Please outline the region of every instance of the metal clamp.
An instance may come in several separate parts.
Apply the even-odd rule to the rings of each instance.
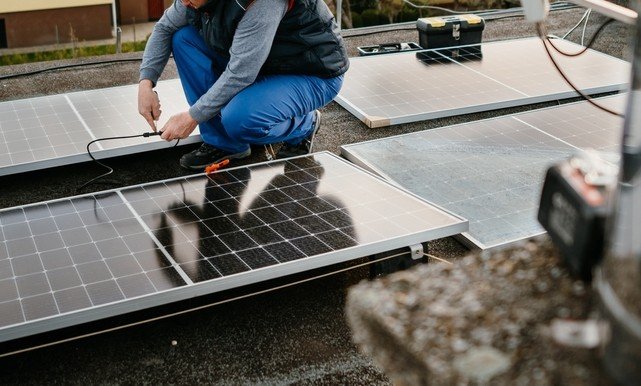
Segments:
[[[424,255],[423,245],[421,243],[409,246],[411,253],[411,257],[414,261],[415,260],[421,259]]]

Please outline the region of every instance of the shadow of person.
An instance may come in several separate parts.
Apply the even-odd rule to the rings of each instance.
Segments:
[[[168,203],[160,215],[160,223],[154,232],[155,237],[192,281],[197,282],[327,253],[352,246],[357,243],[351,217],[341,201],[329,195],[319,195],[318,190],[326,170],[310,157],[222,171],[181,184],[184,189],[182,199]]]

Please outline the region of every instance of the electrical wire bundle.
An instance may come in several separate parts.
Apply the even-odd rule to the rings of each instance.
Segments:
[[[550,46],[555,51],[564,56],[569,57],[577,57],[585,53],[594,43],[599,35],[607,25],[614,21],[614,19],[608,18],[599,26],[587,44],[580,50],[574,53],[566,52],[558,48],[553,42],[554,37],[546,35],[544,25],[540,22],[536,23],[537,32],[544,46],[546,53],[554,66],[565,81],[579,96],[594,106],[606,112],[620,117],[624,117],[624,115],[600,104],[596,102],[589,96],[582,92],[569,78],[561,68],[550,51]],[[586,25],[590,14],[590,10],[588,10],[580,21],[567,33],[562,37],[565,38],[573,31],[585,20]],[[582,43],[585,33],[585,26],[584,28],[582,38]]]
[[[106,172],[98,176],[93,178],[82,185],[75,190],[78,194],[83,189],[88,186],[95,183],[99,180],[109,175],[113,174],[114,169],[95,158],[91,151],[91,145],[100,141],[115,140],[136,138],[143,137],[145,138],[162,135],[162,130],[157,132],[145,132],[141,134],[132,135],[126,136],[122,136],[108,137],[95,139],[89,142],[86,147],[87,153],[93,161],[107,170]],[[180,139],[178,139],[174,147],[178,146]],[[102,182],[109,184],[114,182]]]

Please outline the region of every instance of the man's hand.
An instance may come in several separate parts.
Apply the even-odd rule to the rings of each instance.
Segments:
[[[161,114],[161,105],[157,94],[153,90],[153,85],[151,81],[147,79],[142,79],[139,84],[138,95],[138,108],[139,112],[147,121],[154,132],[157,130],[155,121],[158,120]]]
[[[192,118],[188,111],[186,111],[172,116],[164,126],[162,129],[162,133],[161,138],[165,140],[170,141],[177,139],[182,139],[186,138],[194,131],[198,124],[198,122]]]

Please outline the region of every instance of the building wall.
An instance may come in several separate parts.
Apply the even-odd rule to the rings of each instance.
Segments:
[[[157,1],[161,3],[161,7],[165,9],[173,4],[173,0],[117,0],[118,14],[119,24],[129,24],[138,23],[147,22],[156,18],[151,17],[149,8],[151,6],[150,2]]]
[[[136,23],[141,22],[146,22],[148,19],[147,0],[118,0],[119,24],[133,24],[133,20],[135,19]]]
[[[24,0],[16,1],[2,0],[0,3],[0,14],[7,13],[31,11],[63,8],[98,5],[107,4],[112,4],[114,0],[33,0]]]
[[[112,37],[111,1],[107,4],[79,7],[10,13],[0,13],[0,19],[5,19],[8,48],[12,48],[61,43],[67,43],[71,41],[71,27],[78,41],[88,40],[107,39]],[[58,43],[56,39],[56,25],[58,29]]]

